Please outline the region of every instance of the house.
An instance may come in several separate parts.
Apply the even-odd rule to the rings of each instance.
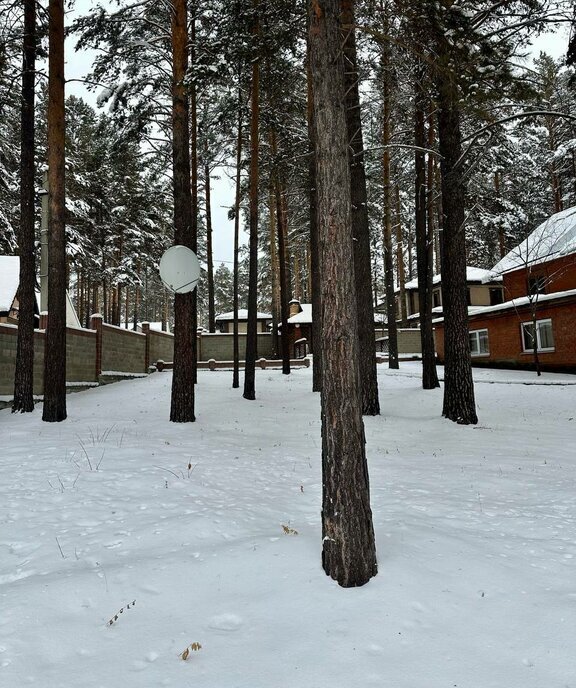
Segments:
[[[474,364],[527,369],[534,369],[534,339],[536,339],[539,363],[542,370],[576,372],[576,208],[571,208],[552,216],[538,227],[521,243],[500,260],[491,271],[487,279],[502,276],[505,301],[500,304],[469,309],[469,326],[472,360]],[[439,321],[436,325],[436,341],[439,359],[443,360],[443,323]]]
[[[228,312],[216,316],[215,320],[220,332],[225,333],[233,333],[234,312]],[[269,326],[272,322],[272,315],[268,313],[263,313],[257,312],[257,331],[261,333],[267,333],[269,330]],[[239,333],[246,333],[247,329],[248,313],[247,309],[238,309],[238,329]]]
[[[18,256],[0,256],[0,322],[14,324],[18,324],[18,315],[19,305],[18,298],[19,278],[20,260]],[[67,291],[66,298],[66,314],[67,326],[78,328],[82,328],[69,295]],[[36,291],[35,312],[36,316],[39,316],[39,309],[38,304],[40,300],[40,294]]]
[[[295,358],[299,358],[309,353],[313,353],[312,348],[312,304],[301,303],[296,298],[290,302],[290,316],[288,320],[289,336],[291,355]],[[400,353],[419,353],[421,349],[419,329],[404,330],[398,330],[398,346]],[[374,317],[375,345],[378,351],[384,351],[383,344],[387,347],[387,339],[386,318],[384,314],[375,312]]]
[[[18,296],[19,274],[19,256],[0,256],[0,322],[13,324],[17,324],[19,307]],[[34,310],[38,314],[37,303]]]
[[[312,352],[312,304],[308,303],[302,303],[297,299],[292,299],[289,304],[289,308],[288,329],[291,355],[295,358],[300,358]]]
[[[492,271],[467,265],[466,272],[468,302],[469,306],[486,306],[495,305],[503,302],[502,276],[498,275],[492,275]],[[419,321],[418,281],[416,277],[405,284],[405,300],[408,325],[417,326]],[[442,317],[442,282],[441,273],[433,276],[432,306],[434,317]],[[386,309],[385,303],[377,307],[378,312]],[[397,302],[397,315],[401,313]],[[396,292],[398,300],[400,292],[399,288]]]

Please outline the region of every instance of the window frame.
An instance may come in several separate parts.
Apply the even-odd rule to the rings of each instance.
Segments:
[[[541,294],[546,294],[547,279],[545,275],[540,273],[528,275],[527,282],[527,291],[528,295],[535,297]]]
[[[489,332],[487,328],[482,328],[475,330],[469,330],[469,336],[471,358],[472,357],[476,358],[481,357],[490,356],[489,341]],[[480,333],[486,333],[487,351],[480,351]],[[472,349],[472,335],[475,335],[476,345],[477,343],[478,352],[474,352]]]
[[[555,341],[551,318],[543,318],[535,321],[535,326],[536,332],[537,352],[540,353],[555,352]],[[541,347],[541,339],[540,334],[541,324],[549,324],[553,345],[550,347]],[[534,352],[534,347],[532,346],[526,349],[526,340],[525,336],[526,330],[525,326],[534,326],[533,320],[522,322],[520,326],[521,340],[523,353],[527,353],[529,354]]]

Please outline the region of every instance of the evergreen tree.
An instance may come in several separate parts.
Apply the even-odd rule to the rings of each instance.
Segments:
[[[316,151],[322,316],[322,444],[323,490],[322,522],[323,526],[323,565],[325,572],[345,587],[364,585],[377,571],[374,537],[369,499],[369,491],[362,412],[358,337],[351,223],[351,193],[345,103],[344,68],[341,47],[340,0],[312,0],[309,4],[310,65],[313,81],[314,112],[316,127]]]

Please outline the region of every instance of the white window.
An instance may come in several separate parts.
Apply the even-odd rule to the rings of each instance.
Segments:
[[[469,331],[470,348],[472,356],[482,356],[489,355],[489,350],[488,329]]]
[[[552,323],[550,319],[545,319],[536,321],[536,341],[538,351],[554,351],[554,341],[552,329]],[[523,348],[524,352],[530,352],[534,350],[534,322],[524,322],[521,326]]]

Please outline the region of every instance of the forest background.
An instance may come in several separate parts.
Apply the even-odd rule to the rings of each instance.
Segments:
[[[83,325],[93,312],[102,312],[106,321],[131,327],[144,319],[172,324],[171,299],[157,277],[156,264],[173,237],[170,131],[169,28],[159,4],[77,2],[68,6],[67,69],[67,248],[70,289]],[[210,1],[191,3],[194,33],[189,78],[196,95],[198,251],[205,272],[198,291],[199,324],[214,329],[213,314],[231,310],[235,162],[239,121],[244,123],[241,162],[241,207],[247,211],[249,84],[250,17],[241,4]],[[386,230],[391,236],[395,290],[416,274],[413,128],[410,124],[414,100],[414,56],[405,39],[402,17],[395,2],[364,2],[356,4],[360,85],[371,242],[374,305],[385,297],[384,254]],[[279,269],[273,177],[279,172],[286,243],[286,264],[290,295],[308,302],[311,297],[308,184],[308,155],[305,2],[270,2],[263,18],[261,76],[259,309],[280,314]],[[515,119],[492,128],[490,140],[476,152],[468,173],[467,214],[467,263],[489,268],[548,215],[576,204],[576,122],[555,117],[539,117]],[[573,68],[564,66],[568,34],[550,35],[551,23],[529,42],[523,34],[514,69],[522,87],[498,91],[479,83],[464,112],[464,139],[486,125],[530,109],[574,113]],[[0,253],[17,253],[20,127],[18,79],[21,67],[21,16],[9,10],[14,3],[2,2],[2,56],[0,64]],[[442,227],[434,99],[430,87],[427,120],[428,209],[435,236],[435,268],[440,269],[439,237]],[[46,163],[46,83],[41,60],[37,100],[36,189],[42,188],[41,170]],[[242,247],[240,265],[240,307],[247,307],[248,254]],[[40,57],[46,57],[46,17],[40,12]],[[384,171],[384,151],[389,151],[389,180]],[[393,40],[383,40],[382,26]]]

